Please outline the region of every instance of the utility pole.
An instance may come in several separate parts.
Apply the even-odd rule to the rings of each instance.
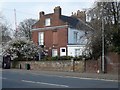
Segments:
[[[102,13],[102,71],[104,74],[105,70],[105,46],[104,48],[105,44],[104,31],[104,6],[102,1],[102,10],[103,8]]]
[[[16,9],[14,9],[14,13],[15,25],[15,37],[17,38],[18,29],[17,28],[17,24],[16,13]]]

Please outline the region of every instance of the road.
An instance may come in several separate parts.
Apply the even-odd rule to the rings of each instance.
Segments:
[[[116,81],[99,80],[86,79],[82,78],[84,79],[79,78],[71,77],[62,76],[52,75],[41,73],[38,74],[30,72],[29,73],[27,72],[23,72],[18,70],[17,72],[13,70],[3,70],[2,73],[2,78],[1,77],[0,79],[2,79],[2,84],[2,88],[118,88],[118,82]]]

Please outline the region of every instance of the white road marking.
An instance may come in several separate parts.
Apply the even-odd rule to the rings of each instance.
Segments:
[[[81,79],[92,80],[96,80],[107,81],[118,82],[118,80],[113,80],[105,79],[93,78],[89,78],[85,77],[87,78],[81,77],[77,77],[69,76],[65,76],[53,75],[40,74],[37,74],[33,73],[31,74],[38,75],[51,76],[53,76],[63,78],[72,78]]]
[[[96,80],[107,81],[118,82],[118,80],[114,80],[106,79],[95,78],[91,78],[87,77],[86,78],[82,77],[78,77],[70,76],[66,76],[54,75],[49,75],[43,74],[31,73],[34,75],[38,75],[51,76],[59,77],[64,78],[72,78],[81,79],[92,80]],[[19,71],[15,71],[13,72],[17,72]],[[22,73],[22,74],[26,74],[24,73]],[[20,74],[21,74],[21,73],[20,73]]]
[[[25,80],[21,80],[21,81],[29,83],[33,83],[40,84],[49,85],[62,87],[70,87],[66,85],[55,84],[42,82],[38,82]]]
[[[111,81],[118,82],[118,80],[111,80],[105,79],[93,78],[89,78],[77,77],[66,76],[64,77],[73,78],[81,79],[92,80],[98,80],[107,81]]]
[[[6,79],[8,78],[0,77],[0,79]]]
[[[1,78],[4,79],[8,79],[6,78]]]

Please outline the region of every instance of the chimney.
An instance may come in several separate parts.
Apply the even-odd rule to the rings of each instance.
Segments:
[[[85,22],[86,22],[86,16],[85,11],[82,11],[78,10],[77,13],[77,18],[79,18]]]
[[[58,15],[59,18],[61,15],[61,10],[60,6],[58,6],[54,8],[54,14]]]
[[[45,12],[44,14],[44,11],[42,11],[39,13],[39,17],[40,19],[43,15],[44,17]]]

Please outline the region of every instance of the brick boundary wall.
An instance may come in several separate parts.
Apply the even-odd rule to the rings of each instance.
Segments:
[[[21,68],[19,67],[21,63],[21,65],[22,69],[26,69],[26,64],[30,64],[31,69],[34,70],[45,70],[60,71],[69,71],[80,72],[84,72],[84,61],[74,61],[74,62],[70,60],[64,60],[60,61],[19,61],[16,66],[16,68]]]
[[[98,63],[99,65],[98,60],[86,60],[85,63],[85,72],[92,73],[97,73],[97,70],[99,70],[99,66]]]
[[[58,60],[52,61],[19,61],[17,65],[16,64],[16,68],[19,68],[20,64],[21,64],[22,69],[26,69],[25,65],[28,64],[30,64],[31,69],[34,70],[44,70],[59,71],[68,71],[81,72],[96,73],[97,73],[98,70],[101,71],[101,59],[97,60],[90,60],[82,61],[84,60],[78,61],[74,61],[74,62],[70,60],[63,60],[59,61],[61,60],[57,61]],[[120,70],[120,65],[119,58],[120,60],[120,55],[113,53],[108,53],[106,56],[105,72],[111,74],[118,74],[119,69],[118,71],[119,68]]]
[[[112,52],[110,52],[106,54],[105,57],[105,73],[112,74],[118,74],[119,69],[118,71],[119,68],[120,70],[120,55]],[[85,72],[93,73],[97,73],[98,69],[100,72],[102,67],[101,66],[101,58],[97,60],[87,60],[85,63]]]
[[[120,54],[114,53],[113,52],[109,52],[106,56],[107,68],[106,66],[107,70],[107,73],[117,74],[116,73],[118,74],[118,70],[119,71],[118,69],[120,68]]]

